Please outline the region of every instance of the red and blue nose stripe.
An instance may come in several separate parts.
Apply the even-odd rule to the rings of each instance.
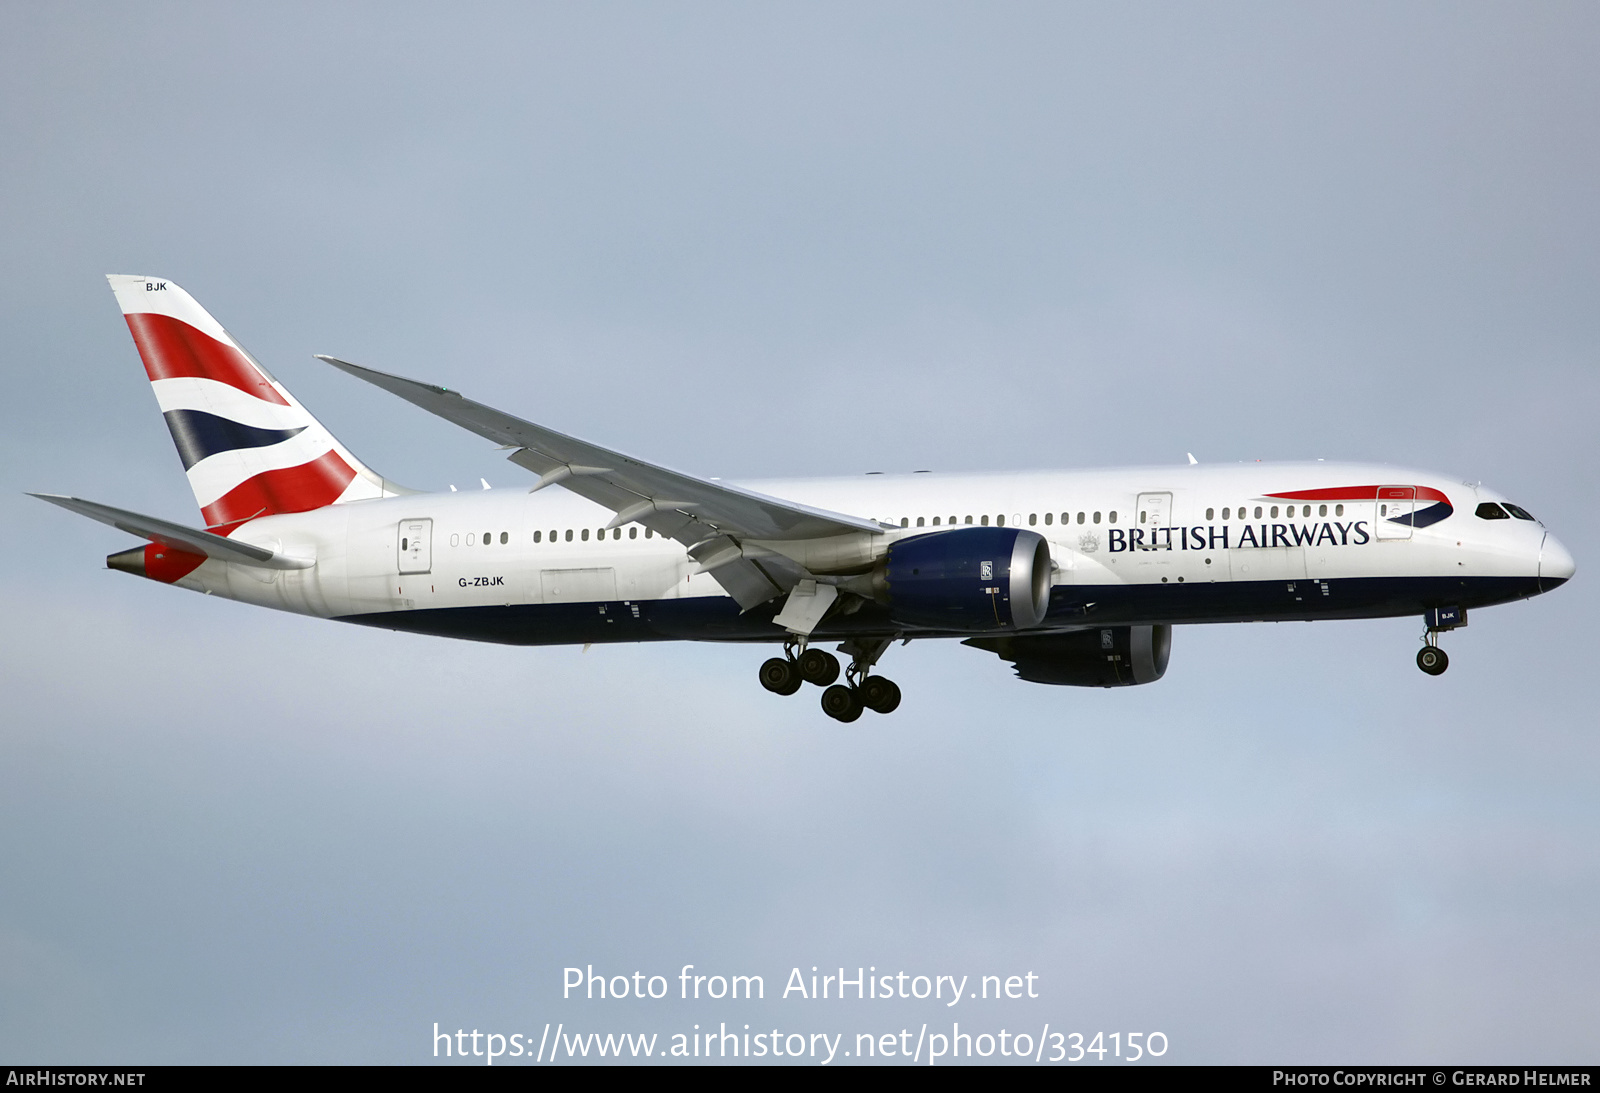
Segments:
[[[1453,507],[1445,493],[1430,487],[1418,486],[1370,485],[1338,487],[1268,494],[1263,496],[1294,501],[1323,502],[1402,501],[1414,499],[1415,504],[1411,512],[1401,516],[1388,518],[1389,522],[1421,528],[1440,522],[1453,514]]]

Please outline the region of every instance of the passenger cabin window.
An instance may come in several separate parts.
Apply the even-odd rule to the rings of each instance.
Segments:
[[[1224,507],[1222,511],[1222,519],[1225,521],[1229,519],[1231,510],[1229,507]]]
[[[1053,524],[1053,518],[1054,514],[1047,512],[1044,516],[1044,521],[1047,526]]]
[[[1258,519],[1262,517],[1263,511],[1261,506],[1256,506],[1254,510],[1254,517]],[[1276,510],[1274,507],[1273,513],[1276,515]]]
[[[1029,526],[1033,526],[1037,524],[1037,513],[1030,513],[1028,519]]]
[[[1537,519],[1524,509],[1508,502],[1503,503],[1505,509],[1514,517],[1523,520],[1534,521]]]
[[[542,531],[535,531],[533,534],[533,541],[537,544],[541,542],[542,536]]]
[[[1209,521],[1214,519],[1214,509],[1208,507],[1206,511],[1206,519]]]
[[[982,526],[988,526],[990,522],[988,515],[981,515],[980,521]]]
[[[925,518],[919,516],[916,521],[916,526],[920,528],[921,527],[925,526],[924,521]]]
[[[1335,506],[1335,515],[1340,516],[1344,515],[1344,504],[1339,504]]]
[[[1279,506],[1271,506],[1270,511],[1270,517],[1276,519],[1279,515]]]
[[[937,516],[932,518],[932,526],[941,526],[941,518]]]
[[[629,527],[629,539],[637,539],[638,535],[638,526]]]
[[[500,535],[500,543],[503,545],[507,544],[509,540],[509,536],[507,532],[501,532]]]
[[[1093,523],[1097,525],[1101,523],[1102,516],[1101,512],[1097,511],[1093,513]]]
[[[1111,524],[1116,524],[1118,515],[1115,510],[1111,510],[1108,514],[1108,522]]]
[[[973,518],[970,514],[965,517],[965,524],[969,525],[973,524]]]
[[[1323,517],[1327,516],[1328,512],[1327,505],[1323,504],[1319,506],[1319,516]]]
[[[909,527],[909,519],[903,516],[900,522],[900,526],[903,528]]]

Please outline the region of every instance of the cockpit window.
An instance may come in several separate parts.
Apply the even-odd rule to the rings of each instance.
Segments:
[[[1475,513],[1477,517],[1488,520],[1501,520],[1509,518],[1507,514],[1498,504],[1491,502],[1484,502],[1477,506]]]
[[[1503,506],[1511,515],[1518,519],[1532,521],[1536,520],[1533,516],[1525,510],[1508,502]]]

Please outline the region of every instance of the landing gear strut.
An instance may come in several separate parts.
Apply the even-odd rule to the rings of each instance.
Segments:
[[[854,722],[865,709],[887,715],[899,706],[902,695],[899,687],[886,677],[870,675],[870,669],[893,641],[892,638],[849,639],[838,648],[851,657],[851,665],[844,670],[845,683],[837,684],[841,669],[839,659],[822,649],[806,647],[801,641],[785,642],[784,656],[771,658],[762,664],[759,675],[763,687],[776,694],[793,695],[805,681],[824,687],[820,704],[827,715],[842,722]]]

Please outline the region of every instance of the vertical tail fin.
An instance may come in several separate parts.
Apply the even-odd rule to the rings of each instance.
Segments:
[[[305,511],[333,504],[408,492],[382,480],[352,455],[279,384],[186,291],[170,281],[153,277],[109,275],[108,279],[130,329],[208,528],[222,535],[258,516]]]

